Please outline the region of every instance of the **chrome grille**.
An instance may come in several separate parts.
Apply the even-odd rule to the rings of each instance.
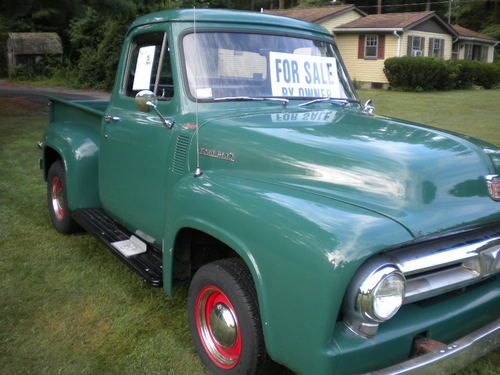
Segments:
[[[485,235],[478,236],[452,240],[447,239],[432,243],[397,250],[388,254],[400,268],[407,280],[406,285],[405,304],[411,303],[438,295],[470,285],[491,276],[500,271],[500,232],[500,228]]]

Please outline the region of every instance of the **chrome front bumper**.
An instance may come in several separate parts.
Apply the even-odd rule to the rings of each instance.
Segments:
[[[369,373],[375,375],[404,374],[427,374],[431,375],[446,374],[450,374],[459,370],[475,360],[500,346],[500,318],[495,321],[448,345],[446,348],[419,356],[393,366],[380,370]]]

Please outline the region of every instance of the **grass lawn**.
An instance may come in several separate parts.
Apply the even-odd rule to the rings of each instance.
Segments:
[[[0,373],[6,375],[17,374],[112,374],[206,374],[194,351],[187,325],[184,288],[177,288],[173,298],[165,298],[162,290],[149,288],[91,236],[85,235],[62,236],[50,226],[46,205],[45,186],[38,168],[38,151],[35,145],[40,138],[47,121],[45,111],[21,99],[0,99]],[[467,133],[500,145],[500,91],[471,91],[428,94],[411,94],[391,92],[361,92],[362,98],[374,97],[377,108],[377,113],[426,122],[433,125]],[[496,374],[500,365],[500,352],[496,351],[464,370],[463,374]]]

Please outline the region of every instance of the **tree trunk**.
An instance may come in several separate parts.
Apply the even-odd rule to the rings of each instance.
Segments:
[[[279,0],[279,9],[285,9],[285,0]]]
[[[426,7],[427,8],[424,10],[429,11],[431,10],[431,0],[427,0]]]
[[[378,0],[377,3],[377,14],[381,14],[382,12],[382,0]]]

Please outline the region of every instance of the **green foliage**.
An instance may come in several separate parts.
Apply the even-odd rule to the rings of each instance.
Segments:
[[[390,83],[391,87],[396,88],[413,91],[418,91],[441,90],[451,88],[449,84],[449,78],[452,73],[452,69],[443,60],[431,58],[413,57],[401,57],[399,58],[390,58],[385,61],[384,66],[384,71]]]
[[[391,88],[395,88],[408,91],[421,91],[442,90],[470,88],[474,85],[480,86],[486,89],[490,89],[496,86],[500,81],[500,70],[498,64],[492,64],[475,61],[445,61],[440,59],[417,57],[410,57],[388,58],[384,64],[384,72],[390,84]]]

